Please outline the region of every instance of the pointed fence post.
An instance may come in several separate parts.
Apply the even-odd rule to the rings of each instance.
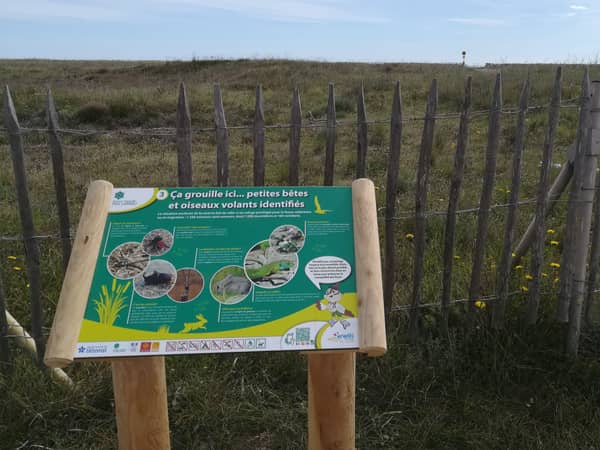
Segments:
[[[178,185],[181,187],[191,187],[193,183],[192,176],[192,145],[191,122],[191,118],[185,85],[181,82],[179,88],[179,94],[176,115],[176,139],[177,149],[178,171]]]
[[[550,168],[552,165],[552,156],[556,133],[558,128],[560,110],[561,94],[561,82],[562,72],[559,66],[556,72],[555,80],[551,102],[549,110],[548,125],[547,131],[545,136],[538,188],[535,217],[535,230],[531,255],[529,273],[533,278],[530,283],[529,288],[529,298],[526,321],[529,325],[533,325],[537,322],[540,297],[541,281],[545,239],[546,193],[548,189]]]
[[[589,125],[584,136],[581,168],[583,168],[581,179],[581,183],[577,183],[576,188],[578,192],[576,220],[574,224],[575,244],[573,255],[573,272],[571,302],[569,308],[569,323],[566,350],[569,355],[576,356],[578,352],[582,309],[585,296],[585,285],[587,278],[587,266],[590,235],[592,208],[595,190],[595,183],[598,155],[600,155],[600,81],[592,81],[590,117]]]
[[[66,187],[64,168],[63,147],[59,134],[60,127],[54,100],[50,89],[48,89],[47,100],[47,111],[48,133],[51,158],[53,171],[55,190],[59,220],[60,235],[63,260],[63,271],[66,271],[71,251],[70,223]]]
[[[426,220],[427,198],[429,171],[431,164],[431,155],[433,144],[437,105],[437,80],[433,79],[428,97],[417,172],[417,182],[415,192],[415,219],[414,258],[413,286],[412,301],[409,320],[409,338],[412,343],[416,343],[419,331],[420,307],[422,296],[422,285],[424,265],[424,258],[426,239]]]
[[[334,84],[330,82],[329,87],[327,113],[327,134],[325,159],[324,182],[324,186],[332,186],[334,178],[334,161],[336,137],[336,120],[335,97]]]
[[[10,359],[10,350],[8,334],[9,328],[5,312],[6,308],[5,294],[2,273],[0,273],[0,373],[9,374],[12,372],[12,367]]]
[[[289,153],[289,165],[288,182],[290,186],[297,186],[299,183],[299,171],[300,149],[300,144],[302,121],[302,117],[299,87],[294,87],[291,111],[290,128]]]
[[[594,197],[594,212],[590,251],[589,271],[585,302],[584,305],[584,322],[585,326],[592,326],[591,313],[591,309],[596,293],[599,265],[600,267],[600,196],[597,191],[600,191],[600,177],[596,176],[596,193]]]
[[[443,335],[447,337],[450,304],[452,289],[452,274],[454,257],[455,232],[457,219],[456,214],[460,194],[460,190],[464,174],[465,158],[465,154],[468,143],[470,117],[472,101],[472,78],[468,77],[465,82],[463,109],[461,113],[457,142],[457,146],[454,161],[454,167],[450,189],[444,236],[443,269],[443,280],[441,304],[442,308],[441,330]]]
[[[386,318],[391,310],[396,274],[395,231],[396,227],[395,218],[397,191],[402,132],[402,107],[400,81],[396,81],[392,104],[392,112],[390,122],[390,149],[388,159],[387,169],[385,219],[385,254],[384,258],[385,262],[384,279],[384,299]]]
[[[491,323],[493,328],[498,329],[502,327],[505,313],[511,267],[511,253],[516,231],[521,171],[521,162],[523,150],[525,142],[525,123],[528,106],[529,90],[529,79],[524,84],[521,91],[519,102],[519,111],[517,119],[512,165],[512,174],[509,201],[505,226],[505,230],[501,257],[497,273],[496,300],[492,308],[492,316]]]
[[[491,103],[486,151],[483,183],[478,214],[477,232],[473,254],[471,278],[469,290],[469,298],[470,310],[474,310],[476,301],[480,295],[481,279],[488,228],[489,217],[494,185],[494,180],[496,171],[497,155],[501,130],[502,98],[502,78],[499,72],[496,77],[492,103]]]
[[[575,227],[579,190],[582,184],[583,168],[586,131],[590,120],[591,89],[588,70],[586,69],[582,83],[582,89],[578,131],[576,141],[573,173],[569,195],[565,228],[565,235],[563,239],[563,251],[561,258],[559,276],[560,281],[558,302],[556,316],[557,321],[565,323],[569,321],[569,309],[572,298],[572,285],[574,269],[574,255],[576,242]]]
[[[263,186],[265,182],[265,169],[264,152],[265,140],[263,100],[263,93],[262,86],[258,85],[256,89],[255,114],[254,118],[253,135],[254,161],[254,186]]]
[[[217,186],[221,187],[228,186],[229,182],[229,166],[228,154],[229,148],[228,133],[222,99],[221,90],[219,84],[215,84],[213,92],[214,114],[217,151]]]
[[[41,292],[40,251],[36,239],[32,212],[29,197],[27,179],[24,158],[24,153],[21,132],[14,105],[7,85],[4,91],[4,107],[5,125],[7,129],[15,179],[15,184],[25,250],[25,259],[28,271],[31,308],[31,321],[32,333],[37,349],[37,361],[40,367],[44,369],[43,357],[45,350],[45,340],[43,334],[43,310]]]
[[[357,157],[356,178],[362,178],[366,177],[366,172],[368,145],[368,130],[364,92],[364,85],[362,83],[358,93],[357,102]]]

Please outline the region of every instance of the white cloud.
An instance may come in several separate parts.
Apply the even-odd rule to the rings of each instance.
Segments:
[[[507,25],[505,21],[497,19],[483,18],[451,18],[447,20],[450,22],[468,25],[481,26],[500,26]]]
[[[589,9],[587,6],[579,5],[570,5],[570,9],[572,10],[579,11],[585,11]]]

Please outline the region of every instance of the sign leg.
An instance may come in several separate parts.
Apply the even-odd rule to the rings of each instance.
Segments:
[[[308,449],[313,450],[350,450],[355,448],[355,352],[336,352],[334,353],[309,353],[308,358]]]
[[[112,360],[112,371],[119,446],[120,450],[170,450],[165,363],[164,357],[160,356],[154,357],[120,358]]]

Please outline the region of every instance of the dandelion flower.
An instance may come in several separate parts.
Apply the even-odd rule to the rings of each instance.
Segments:
[[[550,265],[550,267],[555,268],[560,268],[560,263],[556,262],[551,262]]]
[[[550,245],[554,246],[558,246],[559,245],[559,241],[553,240],[551,240],[550,243]]]
[[[544,272],[541,272],[542,277],[548,277],[548,274]]]
[[[513,258],[517,256],[515,252],[512,252],[512,256]]]
[[[16,260],[17,258],[17,257],[13,255],[9,255],[8,257],[7,255],[7,259],[12,260]]]
[[[458,255],[455,255],[452,257],[456,260],[460,260],[462,258]]]
[[[554,235],[555,231],[554,229],[549,229],[548,228],[547,233],[552,235],[553,233]]]
[[[407,240],[411,240],[415,238],[414,234],[411,233],[407,233],[406,232],[405,237]]]
[[[485,309],[486,307],[486,303],[480,300],[477,300],[474,304],[476,308],[481,309]]]
[[[559,277],[555,277],[553,281],[553,283],[555,283],[559,282],[560,278],[559,280]]]
[[[26,286],[26,288],[30,288],[30,283],[27,283]]]
[[[13,270],[16,271],[21,271],[22,269],[21,267],[17,266],[13,266]]]
[[[521,264],[520,264],[516,266],[515,265],[515,270],[521,270],[525,267]]]
[[[525,277],[526,280],[530,281],[534,279],[534,277],[530,274],[526,274]]]
[[[520,288],[522,292],[527,292],[529,291],[528,287],[523,285],[524,286],[520,286],[522,287]]]

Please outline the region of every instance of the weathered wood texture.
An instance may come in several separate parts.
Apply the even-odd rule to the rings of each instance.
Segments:
[[[254,171],[254,186],[263,186],[265,183],[265,162],[264,158],[265,144],[265,131],[264,127],[265,123],[263,105],[263,93],[262,86],[258,85],[256,88],[255,111],[253,129],[253,137],[254,163],[253,167]]]
[[[97,257],[101,244],[104,227],[112,199],[113,185],[105,181],[95,181],[90,184],[85,202],[83,206],[70,260],[63,283],[56,310],[44,360],[49,367],[64,367],[73,361],[81,325],[87,303]]]
[[[384,276],[384,297],[386,316],[390,313],[393,300],[393,294],[396,277],[396,257],[395,240],[396,224],[395,220],[397,189],[402,132],[402,108],[400,82],[396,81],[392,104],[392,111],[390,123],[390,148],[388,156],[385,201],[385,221],[384,250],[385,265]]]
[[[413,287],[409,326],[409,339],[414,343],[418,336],[419,330],[420,308],[422,301],[422,286],[426,237],[426,224],[427,194],[435,125],[435,116],[437,109],[438,94],[437,89],[437,80],[434,79],[431,84],[428,97],[423,130],[417,172],[417,179],[415,193],[415,222]]]
[[[59,132],[60,128],[58,120],[58,116],[52,94],[49,88],[47,96],[47,112],[48,134],[51,159],[52,163],[55,191],[59,220],[59,233],[61,242],[63,265],[63,270],[66,270],[70,256],[71,250],[70,220],[69,215],[64,168],[63,147]]]
[[[324,164],[324,186],[332,186],[334,179],[335,155],[336,133],[336,119],[335,96],[334,84],[330,82],[329,86],[327,112],[326,133],[325,166]]]
[[[313,450],[330,450],[355,449],[355,352],[336,352],[334,353],[308,353],[308,449]]]
[[[571,301],[574,267],[574,253],[576,237],[574,233],[578,210],[577,205],[579,193],[582,183],[584,157],[585,137],[590,118],[591,89],[588,71],[586,70],[582,83],[579,122],[576,140],[573,173],[567,208],[567,215],[565,227],[565,235],[563,239],[563,251],[561,257],[559,277],[560,278],[559,295],[556,316],[557,321],[565,323],[569,321],[569,309]]]
[[[20,128],[13,102],[8,86],[6,86],[4,92],[4,121],[7,131],[14,173],[16,193],[23,237],[23,242],[25,249],[25,259],[28,271],[31,313],[31,320],[32,334],[38,350],[38,364],[43,368],[43,362],[42,358],[45,350],[45,340],[43,334],[43,309],[41,291],[40,250],[37,242],[34,237],[35,233],[31,206],[29,198],[27,178],[24,157],[24,151]]]
[[[179,88],[179,94],[176,112],[176,134],[178,178],[178,185],[182,187],[190,187],[193,185],[192,174],[192,145],[191,116],[185,86],[181,81]]]
[[[506,220],[504,238],[500,262],[497,273],[497,288],[496,286],[497,297],[492,309],[492,326],[499,329],[503,324],[505,310],[508,292],[509,279],[511,268],[511,255],[517,224],[517,218],[521,172],[521,162],[523,150],[525,142],[525,122],[528,105],[529,91],[529,82],[526,81],[521,91],[519,103],[519,111],[517,119],[512,165],[512,174],[510,190],[509,203]]]
[[[561,85],[562,71],[559,66],[556,72],[548,119],[548,125],[544,141],[536,203],[534,236],[529,267],[529,273],[533,278],[528,285],[529,293],[526,322],[531,325],[537,322],[540,299],[541,278],[546,234],[545,226],[546,206],[546,193],[548,188],[550,169],[552,165],[552,159],[559,119],[561,96]]]
[[[600,268],[600,196],[598,193],[600,190],[600,177],[596,176],[596,193],[594,197],[594,211],[593,226],[591,239],[588,280],[584,308],[584,323],[587,327],[592,325],[591,314],[593,302],[597,295],[596,291],[598,284],[598,272]]]
[[[454,250],[457,218],[456,213],[460,196],[460,189],[464,175],[465,155],[468,144],[470,116],[472,104],[472,78],[468,77],[465,82],[463,107],[460,118],[453,172],[449,193],[448,207],[446,219],[444,236],[443,267],[443,275],[441,305],[441,310],[442,314],[441,325],[442,334],[447,336],[450,304],[452,291],[452,274],[454,258]]]
[[[574,225],[575,243],[573,257],[573,273],[571,301],[569,307],[569,322],[566,346],[566,350],[569,355],[574,356],[578,354],[582,310],[585,294],[585,288],[590,237],[592,210],[595,188],[595,182],[598,156],[600,152],[600,81],[593,81],[591,92],[591,105],[588,126],[585,133],[583,143],[582,165],[583,169],[581,178],[577,180],[578,197],[576,219]]]
[[[362,178],[366,177],[367,169],[368,139],[368,128],[364,92],[364,84],[362,84],[358,92],[357,101],[357,153],[356,174],[356,178]]]
[[[229,140],[227,127],[221,92],[220,85],[215,83],[213,93],[215,129],[215,134],[217,149],[217,175],[216,179],[218,187],[228,186],[229,182],[229,159],[228,155],[229,151]]]
[[[10,354],[9,337],[8,339],[9,331],[8,324],[5,313],[6,309],[6,299],[2,274],[0,272],[0,373],[8,374],[12,372],[12,367]]]
[[[472,260],[472,267],[470,284],[469,289],[469,301],[471,310],[475,310],[475,303],[478,299],[480,295],[482,270],[484,265],[484,259],[485,247],[487,239],[489,217],[493,193],[497,160],[497,155],[501,131],[502,97],[502,78],[499,72],[496,77],[493,96],[490,111],[483,183],[479,207],[477,229]]]
[[[168,416],[166,377],[164,357],[160,356],[153,357],[119,358],[112,360],[113,385],[117,425],[119,450],[170,450],[170,444]]]
[[[295,87],[293,93],[290,122],[289,153],[289,163],[288,182],[290,186],[297,186],[299,183],[299,170],[302,117],[300,95],[298,87]]]

